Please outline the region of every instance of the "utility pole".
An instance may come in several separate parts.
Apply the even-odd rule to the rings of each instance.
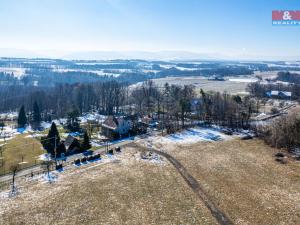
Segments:
[[[54,144],[55,148],[54,146],[55,160],[55,166],[57,166],[57,158],[56,160],[57,156],[57,149],[56,142],[57,138],[55,134],[55,143]]]
[[[1,154],[0,158],[1,164],[0,162],[0,167],[3,167],[4,170],[4,158],[3,157],[4,145],[1,145],[0,148],[0,154]]]
[[[163,101],[162,111],[163,115],[161,129],[162,129],[161,132],[162,137],[163,135],[164,121],[165,117],[164,112],[164,103]]]

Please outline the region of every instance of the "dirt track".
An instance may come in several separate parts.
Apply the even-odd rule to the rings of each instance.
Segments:
[[[187,183],[197,195],[201,201],[203,201],[206,206],[210,211],[216,220],[222,225],[229,225],[233,224],[229,218],[219,209],[215,205],[209,198],[205,193],[201,186],[195,178],[191,175],[188,172],[185,168],[180,162],[170,155],[164,152],[159,151],[154,149],[153,148],[149,149],[143,146],[135,144],[132,144],[138,147],[136,148],[142,151],[146,150],[147,151],[151,151],[164,157],[172,164],[181,175]]]

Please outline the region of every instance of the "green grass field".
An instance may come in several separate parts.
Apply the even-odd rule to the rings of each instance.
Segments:
[[[42,148],[42,146],[39,140],[34,138],[30,138],[26,137],[30,134],[21,134],[19,135],[18,135],[12,139],[7,141],[6,145],[4,147],[3,155],[4,165],[0,170],[0,174],[4,174],[10,171],[10,167],[15,164],[24,161],[20,165],[21,168],[31,166],[39,162],[37,158],[37,157],[45,152]]]

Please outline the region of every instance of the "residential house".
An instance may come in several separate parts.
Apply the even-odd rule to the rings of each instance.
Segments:
[[[291,99],[292,95],[292,92],[284,91],[273,91],[275,90],[266,92],[266,95],[271,98],[271,97],[275,98],[290,99]]]
[[[130,131],[132,127],[132,122],[130,118],[122,117],[108,116],[101,126],[102,128],[102,134],[111,139],[117,139],[121,137],[128,136]]]
[[[211,81],[225,81],[225,79],[221,76],[217,76],[216,75],[209,77],[208,80]]]
[[[74,137],[70,135],[68,135],[68,136],[64,142],[64,144],[66,148],[66,153],[67,155],[71,155],[77,153],[81,152],[80,151],[80,144],[79,140]]]

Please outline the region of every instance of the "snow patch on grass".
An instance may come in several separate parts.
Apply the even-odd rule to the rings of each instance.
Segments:
[[[42,137],[46,136],[46,134],[42,134],[34,133],[35,134],[31,134],[24,137],[27,138],[31,138]]]
[[[50,154],[45,153],[41,155],[38,157],[39,160],[44,161],[50,161],[51,159],[51,158]]]
[[[226,135],[222,130],[222,128],[215,126],[211,127],[198,127],[187,129],[181,132],[176,133],[165,136],[151,136],[145,139],[141,140],[140,141],[140,142],[145,144],[147,148],[148,147],[151,148],[151,146],[155,146],[159,148],[159,150],[169,149],[174,147],[178,144],[182,144],[186,145],[193,144],[200,142],[206,142],[225,141],[233,139],[234,138],[230,135]]]
[[[172,142],[185,144],[194,143],[202,141],[218,141],[231,139],[231,137],[222,133],[221,131],[216,128],[191,128],[179,133],[172,134],[162,138],[164,142]]]
[[[100,123],[105,121],[104,120],[106,119],[106,116],[95,113],[86,113],[88,114],[84,114],[83,116],[77,118],[79,119],[81,123],[87,123],[89,121],[95,121]]]
[[[48,173],[42,176],[42,181],[40,182],[45,183],[51,183],[55,182],[58,178],[58,175],[53,172],[50,172],[48,175]]]
[[[51,127],[51,123],[43,121],[41,123],[41,127],[44,129],[49,129]]]

